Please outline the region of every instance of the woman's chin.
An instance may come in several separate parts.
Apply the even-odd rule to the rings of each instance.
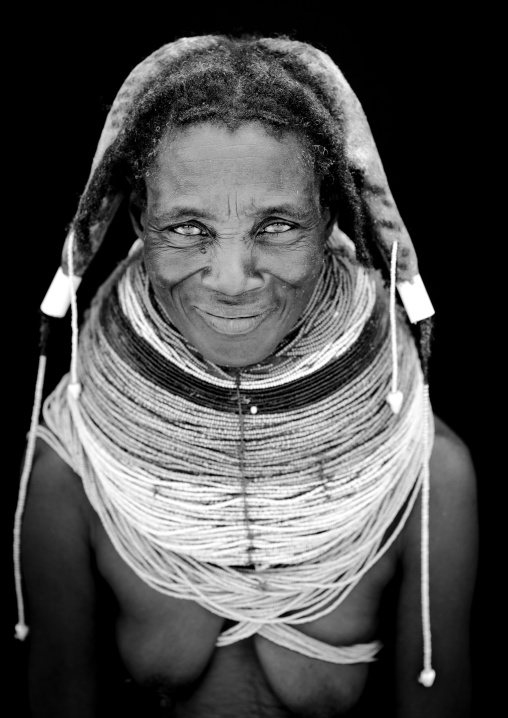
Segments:
[[[210,351],[206,349],[198,347],[198,350],[205,360],[223,368],[230,369],[239,369],[258,364],[269,358],[273,352],[275,348],[267,350],[263,352],[249,353],[245,354],[242,352],[226,351]]]
[[[194,346],[205,360],[223,368],[243,368],[261,363],[273,354],[280,342],[287,332],[286,326],[279,322],[277,327],[272,322],[268,321],[242,334],[227,334],[220,332],[209,326],[186,326],[185,336]]]
[[[229,340],[223,337],[218,341],[192,341],[195,347],[205,360],[224,368],[238,369],[258,364],[269,358],[277,348],[281,338],[274,336],[269,342],[266,333],[264,337],[248,336],[238,337]]]

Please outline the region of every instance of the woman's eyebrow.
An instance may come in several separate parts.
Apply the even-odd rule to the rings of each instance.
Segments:
[[[291,215],[293,218],[302,220],[307,218],[314,213],[314,208],[305,209],[297,205],[290,203],[285,203],[281,204],[255,208],[253,214],[260,215]]]
[[[210,220],[214,219],[213,214],[197,208],[189,206],[175,206],[169,211],[158,213],[154,213],[154,219],[157,221],[172,221],[187,216],[192,216],[197,218]]]
[[[254,207],[247,214],[257,217],[261,215],[289,215],[293,218],[299,220],[305,220],[315,212],[315,207],[305,209],[295,204],[289,203],[284,203],[262,207]],[[191,216],[197,218],[210,221],[217,220],[217,217],[211,212],[191,206],[178,205],[165,212],[160,213],[154,213],[153,217],[156,222],[168,222]]]

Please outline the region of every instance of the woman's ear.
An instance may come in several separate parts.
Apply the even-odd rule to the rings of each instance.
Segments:
[[[133,188],[129,200],[129,214],[134,231],[137,237],[142,240],[144,236],[144,209],[143,204],[139,197],[138,193]]]

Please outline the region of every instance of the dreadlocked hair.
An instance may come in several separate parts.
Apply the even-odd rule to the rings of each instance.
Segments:
[[[138,93],[122,131],[106,152],[80,202],[73,224],[81,246],[86,248],[90,224],[100,221],[104,198],[122,191],[127,195],[133,188],[142,204],[146,197],[145,179],[156,156],[161,139],[170,131],[206,122],[224,126],[232,132],[246,122],[259,122],[271,134],[277,136],[289,131],[298,135],[303,145],[303,157],[313,169],[320,184],[321,205],[339,213],[341,228],[355,242],[357,257],[365,266],[373,266],[372,255],[375,239],[366,236],[367,225],[360,192],[344,152],[344,118],[323,82],[312,74],[297,54],[264,46],[263,40],[250,37],[234,38],[219,36],[216,44],[204,49],[190,50],[163,66],[155,78]]]
[[[415,336],[425,384],[429,384],[429,364],[431,353],[431,349],[433,337],[434,325],[434,317],[430,317],[418,322],[417,329],[412,331]]]

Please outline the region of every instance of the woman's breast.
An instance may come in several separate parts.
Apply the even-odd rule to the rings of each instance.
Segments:
[[[215,715],[219,718],[237,717],[250,718],[318,715],[323,718],[343,715],[357,703],[364,689],[368,674],[368,663],[342,665],[314,659],[279,646],[259,635],[221,648],[216,647],[217,638],[227,626],[225,619],[210,612],[194,602],[166,596],[152,589],[139,578],[119,556],[100,526],[96,532],[95,546],[98,569],[114,593],[118,607],[116,629],[117,646],[124,666],[137,684],[154,688],[163,704],[172,705],[175,716],[182,718]],[[380,596],[395,571],[395,553],[389,550],[363,578],[341,605],[322,618],[296,627],[301,632],[330,645],[345,646],[369,642],[376,639]]]
[[[361,697],[367,682],[370,663],[338,664],[316,659],[282,647],[256,634],[254,641],[259,664],[271,689],[281,703],[295,716],[319,716],[323,718],[331,718],[345,714],[355,706]],[[396,557],[388,552],[364,577],[351,593],[338,607],[322,618],[296,627],[302,633],[329,645],[339,647],[352,646],[359,643],[370,643],[378,638],[380,601],[383,590],[395,573]]]
[[[368,664],[338,665],[316,660],[282,648],[257,635],[230,645],[218,648],[203,645],[202,636],[197,630],[191,630],[185,640],[174,640],[162,650],[153,651],[156,639],[149,640],[145,630],[142,643],[132,641],[132,635],[127,632],[119,636],[123,661],[137,685],[157,695],[160,707],[171,707],[174,718],[239,718],[287,718],[291,716],[333,718],[346,714],[360,700],[367,681],[369,670]]]

